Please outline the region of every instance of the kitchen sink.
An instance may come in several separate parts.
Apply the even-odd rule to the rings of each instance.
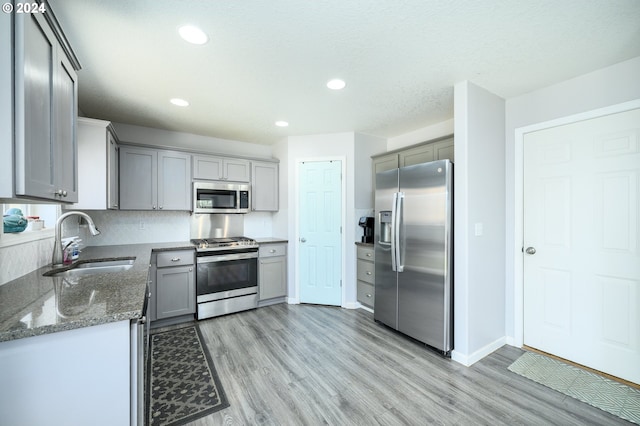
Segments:
[[[126,271],[126,270],[131,269],[135,261],[135,257],[126,257],[128,258],[106,259],[102,260],[98,259],[87,261],[81,261],[73,266],[53,269],[43,274],[44,276],[55,277],[75,277],[87,275]]]

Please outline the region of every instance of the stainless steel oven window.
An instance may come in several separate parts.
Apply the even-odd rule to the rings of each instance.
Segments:
[[[257,253],[250,253],[248,254],[234,254],[218,256],[210,256],[198,257],[197,262],[197,269],[196,284],[198,296],[257,286]]]

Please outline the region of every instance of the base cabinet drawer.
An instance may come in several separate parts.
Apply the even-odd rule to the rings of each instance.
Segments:
[[[374,285],[358,280],[357,283],[357,300],[362,304],[371,308],[375,307],[374,306],[374,300],[375,296],[374,289]]]
[[[357,279],[364,281],[371,284],[375,283],[374,278],[375,280],[374,272],[375,274],[375,263],[361,260],[357,260]]]

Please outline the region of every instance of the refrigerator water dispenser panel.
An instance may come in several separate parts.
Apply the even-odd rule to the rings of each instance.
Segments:
[[[391,244],[392,226],[392,211],[382,211],[379,213],[380,233],[380,238],[379,242],[384,243]]]

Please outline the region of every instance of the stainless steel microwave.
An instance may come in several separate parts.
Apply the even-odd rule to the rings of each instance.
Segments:
[[[245,183],[201,181],[193,181],[193,213],[248,213],[250,208],[250,185]]]

